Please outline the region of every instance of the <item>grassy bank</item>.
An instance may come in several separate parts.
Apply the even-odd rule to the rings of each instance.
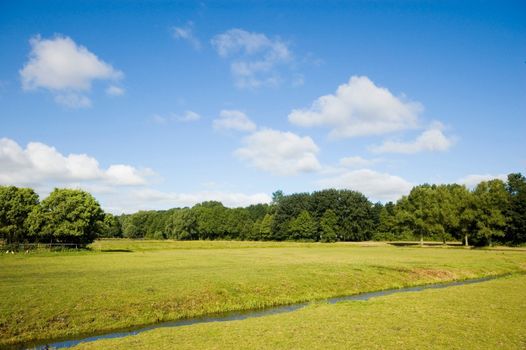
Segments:
[[[126,338],[93,342],[80,345],[74,349],[134,349],[144,348],[167,349],[314,349],[508,349],[526,348],[526,303],[524,296],[526,276],[517,276],[477,284],[380,297],[365,301],[344,302],[332,305],[324,304],[313,305],[292,313],[284,314],[231,322],[202,324],[170,329],[159,329]]]
[[[390,288],[522,271],[526,270],[526,253],[512,251],[485,251],[458,249],[391,247],[384,245],[361,246],[350,244],[269,243],[263,242],[173,242],[151,241],[100,241],[93,252],[44,253],[7,255],[0,255],[0,345],[83,334],[225,311],[249,309]]]

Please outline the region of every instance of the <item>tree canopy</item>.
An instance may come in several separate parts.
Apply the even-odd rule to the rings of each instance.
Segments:
[[[356,191],[329,189],[307,193],[285,194],[280,190],[273,193],[273,201],[269,204],[259,204],[241,208],[229,208],[216,201],[202,202],[191,207],[143,211],[115,216],[109,213],[104,213],[96,199],[84,190],[56,189],[46,198],[39,203],[38,195],[31,189],[11,186],[0,186],[0,235],[5,242],[62,242],[87,243],[98,237],[114,237],[192,240],[232,239],[237,240],[297,240],[330,242],[337,241],[390,240],[435,240],[445,242],[452,239],[461,240],[464,244],[487,245],[495,243],[506,244],[521,244],[526,242],[526,178],[518,173],[508,175],[507,182],[496,180],[481,182],[472,190],[457,184],[438,185],[426,184],[415,186],[408,195],[402,197],[395,203],[373,203],[364,195]]]

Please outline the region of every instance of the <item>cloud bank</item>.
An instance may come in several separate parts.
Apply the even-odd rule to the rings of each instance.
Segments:
[[[0,184],[29,185],[40,187],[53,183],[58,185],[71,183],[88,182],[102,185],[131,186],[147,184],[147,177],[153,175],[153,171],[149,169],[138,169],[130,165],[114,164],[105,169],[101,168],[97,160],[85,154],[75,154],[63,155],[53,147],[39,142],[31,142],[24,148],[14,141],[4,137],[0,141]]]
[[[336,176],[322,179],[317,184],[322,188],[350,189],[361,192],[372,200],[389,201],[395,201],[410,191],[413,185],[409,182],[400,177],[367,169],[359,169],[361,170],[348,171]]]

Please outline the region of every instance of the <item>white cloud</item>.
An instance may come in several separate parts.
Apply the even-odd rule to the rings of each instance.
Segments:
[[[92,104],[90,99],[84,95],[70,92],[68,93],[55,95],[54,99],[56,103],[68,108],[75,109],[86,108],[91,107]]]
[[[409,142],[385,141],[382,145],[370,147],[371,151],[378,153],[395,153],[412,154],[424,151],[446,151],[453,145],[454,140],[444,135],[442,131],[443,126],[439,123],[434,123],[431,127],[420,134],[415,141]]]
[[[28,61],[19,73],[22,81],[23,90],[32,90],[40,88],[48,89],[57,95],[55,99],[59,103],[69,106],[87,107],[89,99],[81,94],[90,91],[93,80],[117,80],[123,78],[123,73],[115,69],[110,65],[100,59],[86,48],[75,43],[70,37],[58,36],[52,39],[42,39],[39,35],[30,39],[31,50]]]
[[[177,121],[182,122],[192,122],[197,121],[201,119],[201,116],[197,113],[190,110],[186,110],[182,115],[175,115],[174,117]]]
[[[103,170],[96,159],[85,154],[75,154],[63,155],[53,147],[39,142],[30,142],[24,149],[13,140],[3,137],[0,141],[0,183],[15,185],[33,185],[38,187],[51,184],[63,185],[84,182],[88,182],[92,184],[109,185],[143,185],[147,183],[147,177],[153,175],[152,171],[148,169],[140,170],[128,165],[112,165]]]
[[[188,110],[181,114],[172,113],[167,116],[163,116],[161,115],[155,114],[150,117],[151,121],[157,124],[165,124],[169,122],[175,122],[188,123],[197,121],[201,119],[201,115],[191,110]]]
[[[246,114],[240,111],[236,110],[222,110],[218,118],[213,121],[213,125],[215,129],[231,130],[244,131],[254,131],[256,128],[256,124],[246,116]]]
[[[124,212],[128,213],[140,210],[159,209],[165,209],[177,207],[190,207],[198,203],[212,200],[221,202],[228,207],[243,207],[254,204],[271,202],[271,197],[265,193],[260,193],[248,194],[237,192],[211,191],[202,191],[191,193],[165,192],[149,188],[141,188],[119,194],[109,196],[104,202],[105,207],[113,212],[118,213]]]
[[[321,188],[327,188],[348,189],[358,191],[362,193],[372,200],[390,201],[394,201],[406,194],[411,190],[412,184],[400,177],[384,173],[377,172],[369,169],[360,169],[346,172],[334,177],[322,179],[318,183]]]
[[[477,186],[480,182],[487,181],[495,179],[499,179],[505,181],[507,180],[507,175],[505,174],[499,174],[495,175],[487,174],[472,174],[461,178],[456,181],[456,183],[460,184],[465,185],[470,188],[473,188]]]
[[[125,91],[123,88],[114,85],[110,85],[106,90],[106,94],[110,96],[119,96],[124,95]]]
[[[172,35],[175,40],[182,40],[186,41],[196,50],[200,50],[202,47],[201,43],[197,37],[193,34],[193,23],[189,22],[186,26],[182,27],[172,27],[171,31]]]
[[[293,62],[293,55],[287,44],[278,38],[274,39],[268,38],[265,34],[259,33],[249,32],[242,29],[231,29],[223,33],[217,35],[212,38],[211,43],[221,57],[231,59],[231,72],[235,80],[235,84],[241,88],[257,88],[263,86],[274,86],[279,84],[283,80],[277,67]]]
[[[264,129],[253,133],[243,139],[244,147],[240,148],[235,151],[236,156],[257,168],[271,173],[277,175],[293,175],[304,172],[312,172],[322,169],[316,155],[319,151],[318,147],[309,136],[302,137],[290,132],[285,132],[269,129]]]
[[[315,100],[310,108],[293,110],[288,117],[289,121],[297,126],[307,127],[322,126],[331,128],[330,136],[337,138],[373,135],[379,135],[417,127],[419,115],[423,109],[420,103],[405,101],[396,97],[387,89],[376,85],[366,76],[352,76],[347,84],[340,85],[335,94],[322,96]]]
[[[339,164],[342,166],[350,168],[362,168],[370,166],[375,163],[376,163],[380,160],[376,159],[366,159],[359,156],[353,156],[349,157],[345,157],[340,159]]]

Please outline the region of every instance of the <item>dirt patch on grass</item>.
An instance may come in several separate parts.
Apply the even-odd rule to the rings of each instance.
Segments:
[[[414,279],[429,278],[436,280],[451,280],[456,278],[457,276],[456,274],[452,272],[447,270],[433,269],[421,268],[417,268],[419,269],[412,269],[411,274],[416,278]]]

